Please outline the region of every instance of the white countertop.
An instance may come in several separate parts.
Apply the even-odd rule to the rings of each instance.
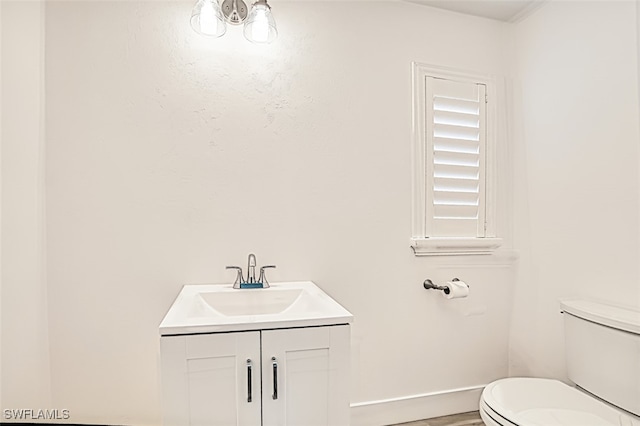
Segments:
[[[271,283],[268,289],[233,289],[233,284],[203,284],[185,285],[180,292],[159,326],[160,335],[173,335],[268,329],[351,324],[354,316],[311,281]]]

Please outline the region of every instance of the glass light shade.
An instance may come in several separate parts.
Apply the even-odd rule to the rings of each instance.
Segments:
[[[199,34],[212,37],[221,37],[226,31],[226,24],[217,0],[198,0],[193,9],[191,19],[191,27]]]
[[[265,0],[259,0],[252,5],[252,8],[247,18],[244,28],[244,34],[247,39],[255,43],[271,43],[277,36],[277,30],[275,21],[271,12],[271,10]]]

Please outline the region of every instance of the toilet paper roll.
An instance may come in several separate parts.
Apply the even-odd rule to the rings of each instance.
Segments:
[[[443,292],[443,296],[448,299],[461,298],[467,297],[469,293],[469,286],[465,282],[461,281],[449,281],[443,286],[449,289]]]

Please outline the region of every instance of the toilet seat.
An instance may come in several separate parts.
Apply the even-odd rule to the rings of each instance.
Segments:
[[[507,426],[635,426],[640,424],[629,415],[613,408],[590,396],[557,380],[533,378],[508,378],[493,382],[484,389],[480,403],[481,413],[486,415],[498,425]]]

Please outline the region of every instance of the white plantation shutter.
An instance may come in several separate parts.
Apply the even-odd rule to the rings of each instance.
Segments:
[[[427,237],[485,237],[485,202],[486,104],[486,88],[484,84],[456,81],[426,76],[425,129],[426,184],[425,229]]]

